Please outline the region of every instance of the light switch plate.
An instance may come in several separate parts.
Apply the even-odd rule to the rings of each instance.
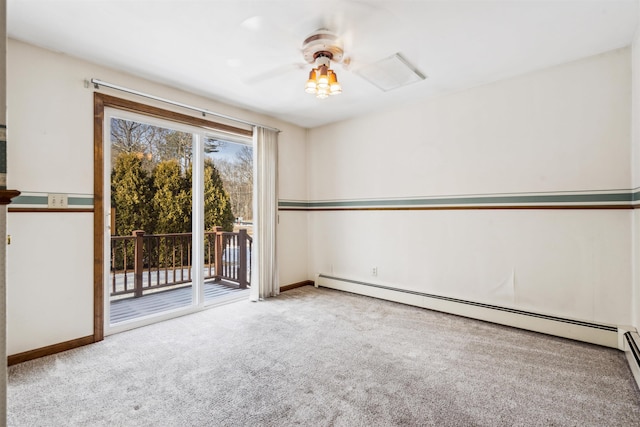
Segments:
[[[53,209],[66,209],[68,206],[68,194],[52,193],[48,193],[48,208]]]

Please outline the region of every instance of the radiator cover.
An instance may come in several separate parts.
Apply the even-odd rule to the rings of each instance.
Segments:
[[[623,350],[622,336],[617,326],[596,323],[548,315],[511,308],[425,293],[324,274],[319,274],[315,282],[318,286],[355,293],[448,313],[533,331],[610,347]]]

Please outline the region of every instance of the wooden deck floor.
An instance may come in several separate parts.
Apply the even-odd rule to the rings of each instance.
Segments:
[[[188,306],[192,303],[192,289],[190,285],[181,288],[162,291],[136,298],[128,298],[112,301],[110,304],[110,323],[114,324],[136,318],[159,313],[166,310],[171,310]],[[237,284],[226,282],[205,282],[204,289],[205,297],[205,301],[208,302],[219,299],[234,297],[249,297],[249,289],[239,289]]]

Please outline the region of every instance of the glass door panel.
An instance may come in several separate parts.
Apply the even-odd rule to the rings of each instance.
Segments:
[[[110,228],[108,293],[109,301],[109,324],[113,325],[188,307],[194,304],[193,280],[192,191],[194,134],[134,119],[112,116],[109,121],[110,145]]]
[[[252,146],[207,135],[204,139],[204,255],[204,299],[206,303],[215,303],[237,298],[248,298],[251,274],[251,260],[253,229],[252,199],[253,189],[253,155]]]

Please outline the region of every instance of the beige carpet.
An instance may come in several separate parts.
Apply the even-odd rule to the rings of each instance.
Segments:
[[[103,342],[9,368],[8,425],[13,426],[395,426],[640,426],[640,395],[621,351],[533,333],[327,289],[306,286],[260,303],[240,302],[108,337]]]

